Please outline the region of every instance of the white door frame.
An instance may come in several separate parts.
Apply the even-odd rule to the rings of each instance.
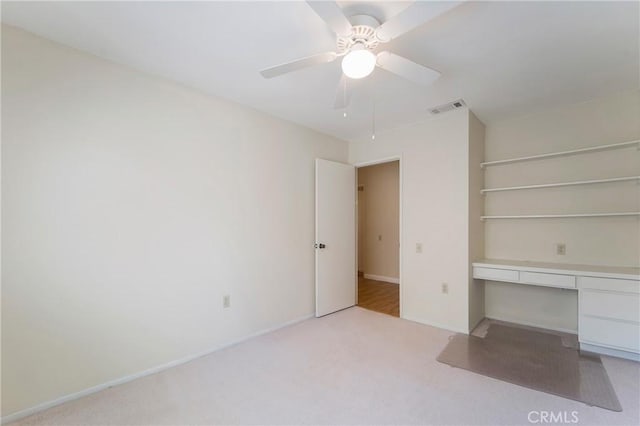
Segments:
[[[355,191],[357,191],[358,186],[358,175],[357,170],[363,167],[386,163],[396,161],[399,163],[399,224],[399,248],[398,252],[399,258],[399,317],[403,319],[403,272],[402,274],[403,266],[403,178],[402,155],[397,155],[368,161],[355,163],[353,164],[356,169],[356,184]],[[356,222],[355,226],[356,232],[356,270],[357,272],[358,252],[357,236],[358,228],[358,213],[355,218]],[[356,304],[358,303],[357,292],[358,286],[356,282]],[[358,280],[357,273],[356,275],[356,280]],[[356,193],[356,201],[357,199],[357,192]]]

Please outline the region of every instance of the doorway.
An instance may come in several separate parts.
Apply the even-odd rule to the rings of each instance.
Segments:
[[[399,317],[400,315],[400,162],[398,159],[369,165],[364,165],[357,168],[357,268],[358,272],[357,305],[367,309]]]

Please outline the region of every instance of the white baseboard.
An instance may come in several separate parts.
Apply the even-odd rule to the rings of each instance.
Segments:
[[[453,327],[443,324],[430,321],[409,316],[403,315],[402,318],[407,320],[426,325],[452,332],[465,334],[469,335],[469,330]]]
[[[399,284],[400,283],[399,278],[390,277],[378,275],[364,273],[364,278],[373,280],[386,282],[395,284]]]
[[[572,334],[577,334],[577,330],[569,329],[542,324],[530,322],[509,318],[491,315],[492,316],[486,316],[487,319],[513,323],[515,324],[532,327],[544,329],[561,332]]]
[[[240,343],[255,337],[272,332],[277,330],[306,320],[315,317],[311,314],[306,316],[283,323],[219,345],[202,352],[184,357],[134,374],[112,380],[50,401],[4,416],[0,420],[0,424],[6,424],[48,409],[70,401],[75,400],[111,387],[123,384],[189,362],[217,351]]]
[[[584,343],[580,343],[580,350],[582,351],[591,352],[599,354],[604,355],[621,358],[634,361],[640,361],[640,354],[601,346]]]

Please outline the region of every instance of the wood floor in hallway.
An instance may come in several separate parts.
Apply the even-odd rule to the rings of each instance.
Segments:
[[[363,277],[358,277],[358,306],[367,309],[394,316],[399,317],[399,285],[385,282],[367,279]]]

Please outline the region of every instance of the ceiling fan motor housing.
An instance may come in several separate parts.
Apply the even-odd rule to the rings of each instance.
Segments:
[[[356,15],[349,18],[349,20],[353,25],[351,34],[347,36],[338,36],[337,41],[337,46],[338,54],[341,55],[348,53],[355,45],[359,44],[370,50],[375,49],[380,42],[376,36],[376,29],[380,24],[378,20],[371,16],[367,15]]]

